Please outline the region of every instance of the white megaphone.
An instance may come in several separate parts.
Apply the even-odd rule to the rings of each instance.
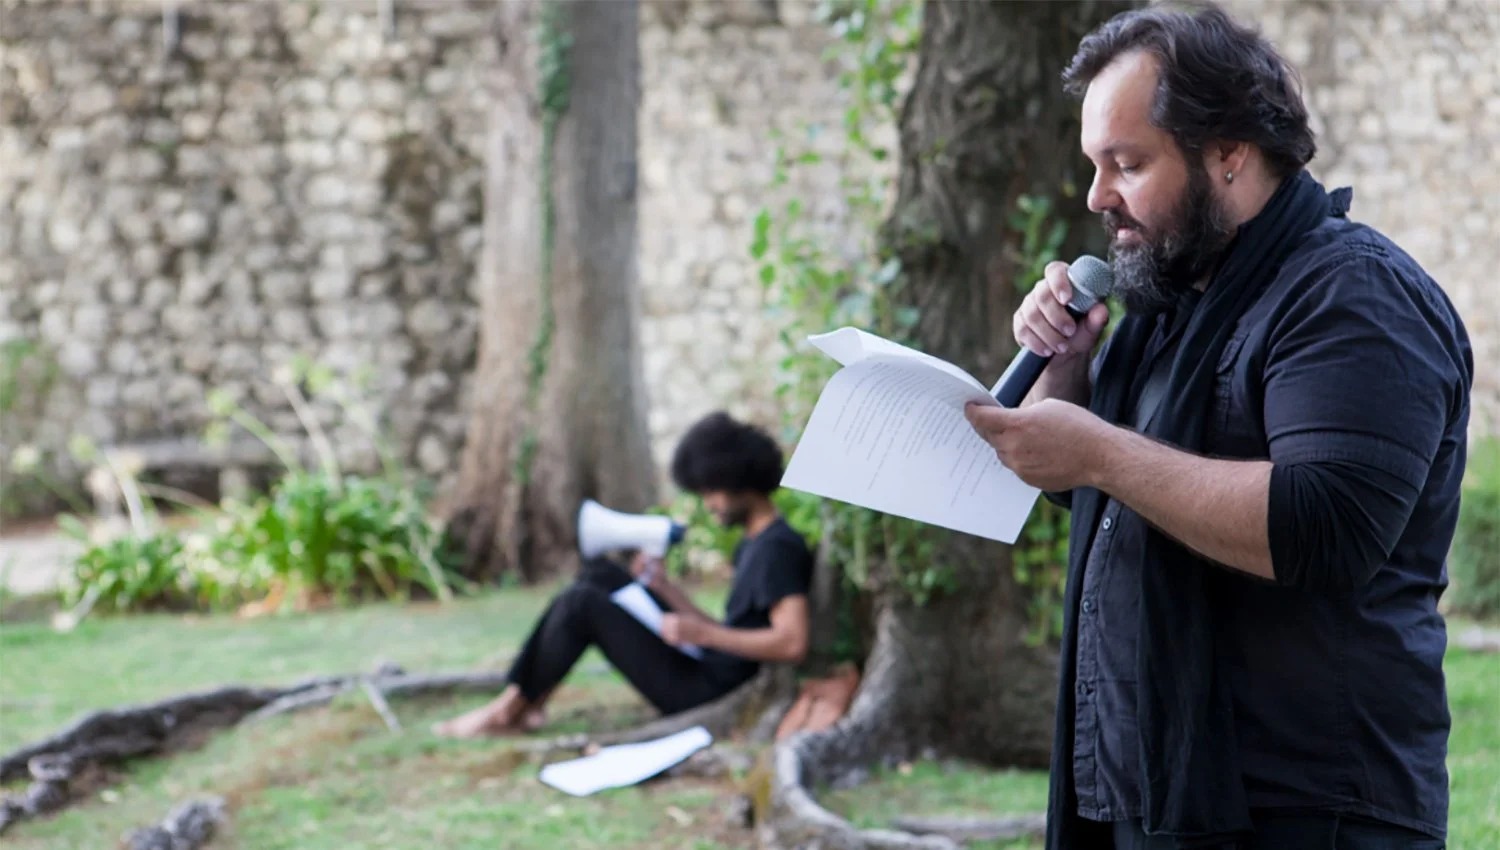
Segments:
[[[585,500],[580,508],[577,520],[579,548],[584,557],[591,558],[613,550],[638,550],[651,557],[662,558],[670,547],[683,539],[686,529],[665,516],[628,514],[609,509],[592,500]]]

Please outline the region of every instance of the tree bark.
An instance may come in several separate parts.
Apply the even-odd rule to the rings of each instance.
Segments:
[[[901,261],[902,277],[893,296],[899,305],[918,308],[914,345],[980,375],[998,376],[1016,351],[1010,320],[1024,293],[1017,280],[1029,262],[1012,221],[1022,194],[1050,198],[1053,218],[1069,224],[1063,260],[1101,244],[1101,232],[1084,206],[1090,169],[1079,150],[1077,107],[1062,91],[1059,77],[1083,35],[1130,2],[977,3],[964,0],[930,0],[925,5],[918,69],[901,116],[902,155],[897,199],[881,236],[885,248]],[[778,749],[772,801],[772,830],[787,847],[949,847],[945,838],[859,831],[817,806],[807,789],[878,761],[894,762],[937,750],[986,763],[1045,767],[1050,753],[1056,685],[1055,648],[1027,644],[1027,595],[1013,577],[1010,548],[955,532],[938,536],[932,561],[952,570],[957,588],[918,606],[889,591],[876,601],[876,630],[861,689],[846,719],[829,732],[798,736]]]
[[[641,357],[637,341],[636,231],[637,115],[639,100],[638,8],[635,0],[556,3],[529,0],[499,4],[499,62],[488,152],[484,241],[479,295],[480,339],[469,430],[449,528],[466,550],[469,575],[490,578],[513,570],[527,581],[570,570],[576,565],[575,515],[581,500],[592,497],[616,509],[639,512],[655,502],[656,476],[646,423]]]

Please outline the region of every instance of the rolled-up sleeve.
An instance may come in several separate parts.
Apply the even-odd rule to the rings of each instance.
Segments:
[[[1412,513],[1445,430],[1461,380],[1429,294],[1416,283],[1401,280],[1383,258],[1363,256],[1343,262],[1313,282],[1276,323],[1268,346],[1265,374],[1264,422],[1272,465],[1268,510],[1269,546],[1277,583],[1325,593],[1347,591],[1365,584],[1388,559]]]

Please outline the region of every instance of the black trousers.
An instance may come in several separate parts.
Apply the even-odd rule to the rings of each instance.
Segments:
[[[1294,815],[1252,813],[1255,829],[1255,836],[1247,841],[1224,845],[1212,845],[1201,850],[1442,850],[1445,842],[1415,831],[1366,819],[1328,814]],[[1181,845],[1170,837],[1146,835],[1138,820],[1114,823],[1114,850],[1180,850]]]
[[[576,580],[554,598],[526,641],[507,676],[528,700],[536,701],[560,684],[589,646],[597,646],[604,655],[649,702],[664,714],[673,714],[707,703],[733,688],[717,680],[710,666],[673,648],[610,599],[610,594],[633,580],[625,568],[607,559],[597,558],[585,562]],[[667,610],[658,597],[658,605]]]

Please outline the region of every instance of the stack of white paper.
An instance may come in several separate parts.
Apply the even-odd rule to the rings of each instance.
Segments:
[[[787,487],[1007,543],[1014,543],[1039,493],[1001,464],[992,447],[973,431],[964,414],[965,404],[998,405],[990,390],[953,364],[853,328],[847,328],[810,338],[812,344],[843,365],[823,389],[781,482]]]
[[[706,728],[699,726],[677,734],[652,741],[608,747],[591,756],[545,766],[539,774],[543,783],[574,796],[586,796],[608,788],[624,787],[638,783],[672,767],[712,743],[712,738]]]

